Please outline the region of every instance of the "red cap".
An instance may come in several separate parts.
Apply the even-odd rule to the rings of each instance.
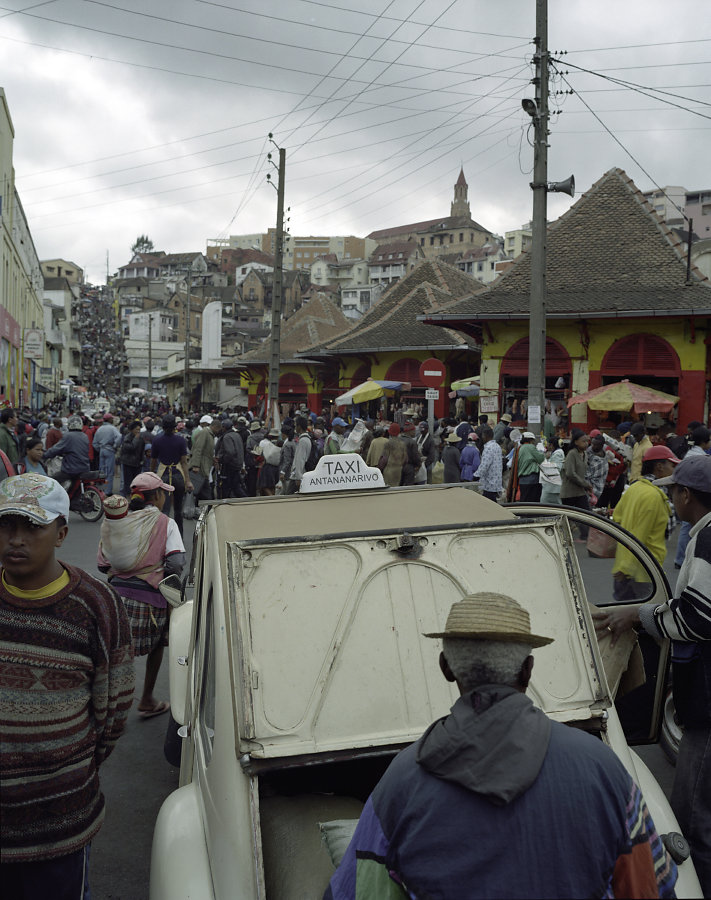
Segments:
[[[397,437],[400,433],[400,426],[396,423],[392,423],[389,427],[388,432],[391,437]]]
[[[680,463],[681,461],[668,447],[662,444],[652,446],[643,454],[643,461],[652,460],[669,460],[676,464]]]
[[[589,437],[592,438],[594,437],[602,434],[600,430],[598,429],[594,429],[589,432]]]

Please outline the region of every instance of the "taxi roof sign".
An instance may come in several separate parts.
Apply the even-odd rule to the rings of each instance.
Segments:
[[[345,453],[321,456],[314,471],[304,473],[299,493],[317,493],[329,491],[358,490],[363,489],[386,488],[382,473],[379,468],[367,466],[360,455],[356,453]]]

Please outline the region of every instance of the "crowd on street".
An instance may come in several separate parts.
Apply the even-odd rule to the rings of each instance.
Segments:
[[[669,537],[681,520],[675,562],[680,575],[671,602],[657,608],[645,602],[648,576],[621,543],[613,554],[611,596],[626,603],[593,613],[599,634],[612,632],[613,641],[630,628],[673,641],[674,697],[685,730],[680,749],[672,805],[692,848],[693,859],[707,895],[711,890],[711,543],[711,431],[700,422],[691,422],[683,433],[631,420],[588,432],[549,415],[538,433],[516,425],[511,414],[441,417],[431,431],[422,409],[397,403],[375,418],[350,421],[333,407],[318,414],[301,406],[290,409],[277,422],[261,420],[256,410],[186,414],[167,406],[151,409],[105,404],[96,412],[4,408],[0,413],[0,445],[8,476],[0,484],[0,716],[11,719],[15,743],[3,761],[3,876],[13,897],[80,897],[55,886],[85,884],[89,845],[104,816],[97,769],[117,741],[134,697],[133,657],[146,655],[145,677],[136,702],[140,718],[167,714],[170,703],[153,695],[167,638],[170,610],[157,585],[168,575],[181,573],[185,562],[184,519],[198,517],[200,501],[295,494],[321,458],[352,452],[380,471],[387,486],[466,483],[491,501],[568,506],[609,516],[638,538],[661,565]],[[104,485],[103,518],[97,538],[97,568],[107,581],[56,561],[54,554],[67,535],[72,484],[89,470],[99,474]],[[65,691],[63,679],[44,681],[42,709],[21,713],[23,687],[12,674],[16,667],[38,667],[49,671],[80,666],[82,689]],[[57,730],[51,747],[52,767],[66,763],[60,789],[48,793],[42,722],[74,721],[72,728]],[[654,844],[658,896],[673,896],[674,868]],[[531,664],[527,650],[511,670],[526,690]],[[332,883],[332,897],[348,897],[340,879],[349,877],[346,867]],[[378,794],[379,802],[396,809],[399,788],[393,780],[393,795]],[[437,781],[416,768],[424,790],[439,792]],[[590,541],[587,525],[579,524],[577,541]],[[647,896],[639,881],[626,896]],[[456,659],[447,657],[445,673],[456,672]],[[531,634],[518,638],[530,650]]]

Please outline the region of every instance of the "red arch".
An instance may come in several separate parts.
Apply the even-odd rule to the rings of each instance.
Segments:
[[[299,373],[286,373],[280,376],[279,383],[279,394],[292,394],[307,395],[307,387],[304,379]]]
[[[370,364],[364,363],[358,367],[351,379],[350,388],[353,388],[366,381],[370,375]]]
[[[519,340],[510,348],[502,360],[500,372],[501,376],[528,377],[529,371],[529,338],[525,337]],[[546,377],[572,374],[572,367],[569,355],[563,346],[553,338],[547,337],[546,342]]]
[[[391,381],[410,382],[413,386],[421,386],[420,376],[419,375],[420,361],[414,358],[405,357],[398,360],[391,365],[386,374],[385,380]]]
[[[606,353],[601,366],[601,375],[606,376],[617,376],[621,378],[638,375],[679,378],[680,373],[680,363],[678,355],[672,346],[663,338],[653,335],[643,333],[628,336],[615,341]]]

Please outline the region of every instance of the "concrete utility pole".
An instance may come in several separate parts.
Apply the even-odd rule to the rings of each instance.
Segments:
[[[150,395],[153,389],[152,368],[152,312],[149,310],[148,329],[148,362],[147,385],[147,391]]]
[[[274,276],[273,281],[271,334],[268,394],[266,412],[267,420],[271,417],[274,402],[278,407],[279,391],[280,363],[280,336],[282,305],[283,256],[284,234],[284,212],[285,168],[286,152],[284,148],[279,148],[279,164],[278,168],[279,178],[277,190],[277,217]]]
[[[183,382],[183,413],[186,414],[189,410],[189,391],[190,387],[189,380],[190,352],[190,325],[191,303],[192,269],[192,264],[188,270],[186,278],[186,321],[185,352]]]
[[[546,263],[547,215],[548,83],[548,73],[547,0],[536,0],[536,52],[534,59],[536,65],[535,98],[536,111],[532,115],[535,135],[534,150],[533,200],[530,315],[529,330],[529,372],[527,406],[527,420],[530,429],[539,433],[544,417],[545,396],[546,346]]]

